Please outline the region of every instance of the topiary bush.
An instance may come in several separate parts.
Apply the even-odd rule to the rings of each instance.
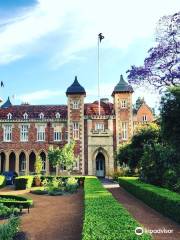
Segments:
[[[6,180],[5,176],[1,175],[0,176],[0,188],[4,187],[6,184]]]
[[[166,216],[174,220],[179,223],[180,223],[180,195],[167,189],[159,187],[149,184],[141,182],[138,178],[130,177],[120,177],[119,180],[119,184],[129,192],[135,196],[140,199],[148,205],[161,213]]]
[[[19,176],[21,177],[16,177],[15,180],[15,189],[17,190],[21,190],[30,189],[32,187],[34,176]]]
[[[78,187],[78,180],[74,179],[76,178],[71,177],[67,179],[65,185],[65,190],[68,192],[73,193],[77,191]]]
[[[20,228],[20,219],[21,218],[12,216],[8,221],[7,223],[1,224],[0,225],[0,239],[3,240],[12,240],[13,238],[19,230]]]

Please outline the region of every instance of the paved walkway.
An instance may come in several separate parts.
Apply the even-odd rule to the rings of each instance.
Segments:
[[[139,200],[119,186],[118,184],[114,183],[110,180],[105,179],[101,181],[106,189],[107,188],[118,201],[133,215],[133,217],[147,229],[154,230],[158,229],[162,229],[173,230],[173,233],[159,233],[153,234],[154,239],[157,240],[180,240],[180,225],[179,225],[173,221],[166,217],[165,217]]]

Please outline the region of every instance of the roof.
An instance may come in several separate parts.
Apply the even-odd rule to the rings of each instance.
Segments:
[[[129,92],[133,92],[133,89],[131,85],[130,85],[124,80],[123,75],[120,75],[120,80],[118,84],[116,85],[112,94],[112,96],[116,93]]]
[[[8,97],[7,101],[0,107],[3,108],[7,108],[12,106],[12,104],[9,97]]]
[[[12,119],[23,119],[24,112],[25,113],[27,113],[29,119],[39,119],[39,114],[42,113],[44,114],[44,118],[55,118],[56,113],[59,112],[61,117],[61,118],[66,119],[67,117],[67,106],[65,105],[14,105],[7,108],[0,108],[0,119],[7,119],[7,114],[10,113],[12,114]]]
[[[99,115],[99,103],[100,102],[96,101],[92,103],[89,103],[85,104],[84,109],[85,107],[85,112],[84,110],[85,115]],[[113,104],[109,102],[107,103],[101,101],[100,104],[100,111],[101,115],[112,115],[114,114],[113,105]]]
[[[66,95],[67,95],[75,94],[86,95],[86,93],[84,87],[82,87],[79,83],[77,79],[77,76],[75,76],[75,79],[72,85],[67,88]]]

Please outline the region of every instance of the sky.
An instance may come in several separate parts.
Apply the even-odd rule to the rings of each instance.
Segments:
[[[105,37],[100,44],[100,94],[102,98],[107,97],[112,101],[111,94],[115,85],[118,83],[121,73],[126,81],[127,77],[126,72],[133,65],[141,66],[147,54],[148,49],[155,45],[155,31],[159,18],[165,15],[172,14],[178,11],[180,7],[179,0],[99,0],[32,0],[0,0],[0,81],[4,81],[4,88],[0,88],[0,97],[5,101],[9,95],[13,104],[20,104],[23,102],[27,102],[31,104],[65,104],[67,101],[65,93],[68,86],[71,85],[76,74],[81,85],[84,86],[87,93],[86,102],[94,101],[98,98],[97,83],[97,36],[101,31]],[[133,86],[135,91],[133,95],[133,102],[138,96],[145,97],[146,102],[152,107],[158,107],[160,96],[155,90],[150,88]]]

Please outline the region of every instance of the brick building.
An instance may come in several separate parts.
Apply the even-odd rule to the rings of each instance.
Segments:
[[[31,105],[27,104],[17,105],[12,105],[9,98],[0,108],[0,171],[14,170],[19,174],[26,174],[33,173],[35,160],[38,155],[42,156],[43,164],[43,171],[47,174],[57,171],[49,164],[48,157],[48,150],[50,146],[62,146],[73,138],[76,142],[75,149],[75,154],[79,158],[74,170],[81,174],[103,176],[107,175],[114,170],[114,153],[118,146],[132,137],[134,130],[137,124],[147,122],[152,122],[154,118],[151,110],[145,102],[134,112],[132,105],[132,98],[133,90],[131,86],[126,83],[121,74],[120,80],[112,92],[113,104],[107,99],[101,99],[100,108],[100,116],[98,109],[98,101],[91,103],[85,103],[86,91],[79,83],[76,76],[73,84],[66,90],[67,101],[67,105]]]

